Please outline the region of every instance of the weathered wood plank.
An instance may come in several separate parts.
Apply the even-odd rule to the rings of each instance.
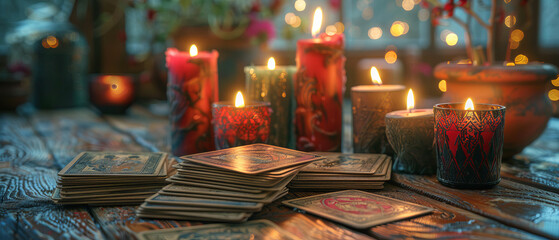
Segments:
[[[292,208],[283,205],[280,203],[284,200],[319,194],[316,192],[290,192],[288,195],[263,207],[262,211],[255,213],[249,220],[260,219],[267,219],[273,221],[279,226],[302,239],[329,239],[333,240],[342,239],[372,239],[370,236],[334,223],[328,220],[311,215],[293,211]]]
[[[56,167],[53,159],[40,138],[35,133],[32,127],[25,118],[9,113],[0,114],[0,163],[3,163],[0,168],[9,167],[16,167],[24,165],[31,166],[39,166],[48,168],[52,168]]]
[[[12,209],[30,206],[35,206],[41,204],[48,204],[52,202],[50,198],[56,186],[56,177],[59,170],[39,167],[20,166],[20,167],[13,168],[9,167],[0,169],[0,178],[3,182],[0,182],[0,189],[5,189],[0,202],[0,207]]]
[[[542,136],[529,146],[513,159],[509,160],[503,162],[501,170],[502,177],[539,188],[559,193],[559,119],[552,118],[548,124],[547,128]]]
[[[127,115],[105,115],[104,117],[111,126],[120,131],[125,132],[134,138],[136,142],[151,151],[171,152],[170,143],[170,125],[167,117],[163,117],[152,114],[147,108],[139,105],[134,105],[128,110]]]
[[[133,141],[130,136],[116,131],[101,118],[88,109],[71,109],[69,110],[41,111],[30,116],[30,120],[37,132],[45,141],[48,148],[53,154],[54,158],[61,168],[71,161],[79,152],[86,151],[148,151]]]
[[[198,222],[164,220],[144,219],[137,217],[135,213],[137,206],[124,206],[122,207],[98,207],[92,208],[92,214],[100,225],[109,239],[135,239],[135,234],[143,231],[159,229],[182,227],[197,225],[202,224]]]
[[[422,216],[415,218],[385,224],[364,230],[364,232],[378,239],[486,239],[542,239],[542,237],[505,225],[496,221],[479,215],[466,210],[460,209],[419,194],[412,191],[395,186],[391,184],[386,184],[383,190],[370,192],[434,208],[436,210],[431,214]],[[294,192],[301,197],[318,194],[318,192]],[[322,221],[326,222],[330,220],[323,219]]]
[[[44,205],[32,208],[27,208],[15,211],[9,213],[11,219],[19,224],[15,229],[9,229],[15,233],[14,237],[18,239],[103,239],[102,231],[96,226],[94,221],[86,209],[73,207],[63,207],[47,204]]]
[[[507,225],[549,238],[559,238],[559,232],[556,228],[559,224],[559,194],[543,190],[507,180],[502,180],[500,184],[491,189],[485,190],[462,190],[445,187],[438,183],[434,176],[424,176],[400,174],[393,174],[393,178],[392,182],[402,187],[409,189],[436,199],[495,220]]]
[[[387,184],[383,190],[374,193],[434,208],[436,211],[431,214],[412,219],[395,222],[371,228],[370,233],[377,238],[390,239],[415,238],[420,239],[505,239],[540,239],[541,237],[500,223],[496,221],[462,209],[454,207],[449,205],[393,185]]]

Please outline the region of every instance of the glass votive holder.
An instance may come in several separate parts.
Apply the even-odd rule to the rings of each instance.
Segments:
[[[270,103],[266,102],[256,102],[248,103],[243,107],[235,107],[234,104],[227,102],[218,102],[212,104],[212,108],[216,149],[222,149],[256,143],[268,143],[270,133],[271,111]]]
[[[427,175],[436,173],[436,160],[434,146],[434,118],[432,109],[416,109],[412,111],[404,110],[391,112],[386,115],[386,132],[387,138],[392,147],[395,152],[393,164],[393,170],[397,172],[416,174],[423,174]]]
[[[493,187],[500,182],[500,170],[503,148],[503,138],[505,110],[504,106],[489,104],[474,104],[474,110],[464,110],[465,103],[443,103],[434,106],[435,138],[437,157],[437,179],[443,185],[455,188],[480,189]]]

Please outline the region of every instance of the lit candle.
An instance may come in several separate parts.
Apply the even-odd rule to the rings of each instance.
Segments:
[[[212,111],[214,118],[215,144],[217,149],[222,149],[250,144],[257,143],[267,143],[270,132],[270,122],[271,108],[269,102],[249,102],[245,103],[241,92],[239,91],[236,96],[235,102],[218,102],[213,104]]]
[[[442,185],[458,188],[488,188],[500,183],[500,170],[503,147],[503,139],[505,106],[490,104],[474,104],[470,99],[465,103],[448,103],[438,104],[434,106],[435,124],[435,138],[437,158],[437,178]]]
[[[269,58],[267,66],[247,66],[244,68],[246,79],[247,98],[251,101],[261,101],[270,102],[273,111],[271,115],[271,122],[269,144],[284,147],[288,147],[293,130],[292,127],[292,120],[293,118],[291,108],[293,96],[292,89],[292,78],[296,69],[295,66],[276,66],[275,58]]]
[[[353,117],[353,151],[356,153],[381,153],[392,154],[392,150],[385,135],[385,115],[389,112],[404,108],[405,86],[401,85],[383,85],[381,78],[376,67],[372,67],[370,72],[373,85],[360,85],[351,88],[352,109]]]
[[[134,86],[132,77],[128,76],[112,75],[95,76],[90,84],[90,99],[92,104],[102,112],[107,113],[123,113],[132,103],[134,99]]]
[[[211,104],[218,101],[218,88],[217,63],[218,53],[214,50],[210,52],[198,52],[196,46],[192,45],[189,52],[181,52],[174,48],[168,48],[166,52],[166,60],[169,71],[168,75],[167,92],[168,99],[170,106],[171,140],[172,151],[175,156],[179,156],[214,150],[213,129],[211,123],[212,119]]]
[[[434,118],[432,109],[415,109],[413,92],[410,88],[407,98],[407,110],[394,111],[387,114],[385,118],[386,126],[386,133],[388,140],[395,152],[393,167],[394,171],[416,174],[432,174],[436,172],[436,163],[435,154],[433,146],[434,140]]]
[[[322,10],[318,7],[315,12],[312,28],[313,39],[302,39],[297,42],[296,62],[297,66],[297,72],[295,76],[295,88],[296,106],[295,115],[296,149],[306,151],[341,151],[342,110],[342,101],[346,79],[344,66],[345,58],[343,54],[344,48],[344,34],[338,34],[328,35],[323,33],[316,37],[320,31],[322,16]]]

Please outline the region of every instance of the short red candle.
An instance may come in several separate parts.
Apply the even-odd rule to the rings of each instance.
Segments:
[[[198,54],[190,54],[186,52],[181,52],[174,48],[169,48],[166,52],[166,60],[169,71],[167,89],[167,94],[170,107],[171,137],[172,151],[174,155],[179,156],[214,150],[213,131],[211,123],[212,119],[211,104],[218,101],[217,51],[205,52],[201,52]]]
[[[131,105],[134,99],[134,84],[131,76],[111,75],[101,75],[94,77],[90,84],[90,99],[92,104],[104,112],[122,112]]]
[[[342,111],[342,101],[346,78],[344,66],[345,58],[343,54],[344,46],[344,34],[338,34],[331,35],[322,34],[318,38],[298,40],[297,45],[296,59],[297,71],[295,78],[296,111],[295,115],[296,137],[296,149],[306,151],[341,151]]]
[[[231,102],[218,102],[213,104],[214,127],[215,133],[215,144],[218,149],[222,149],[250,144],[257,143],[267,143],[269,138],[270,130],[271,114],[272,110],[269,102],[257,102],[249,103],[241,107],[237,107]]]

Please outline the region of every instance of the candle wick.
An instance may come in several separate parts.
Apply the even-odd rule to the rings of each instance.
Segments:
[[[412,113],[413,109],[414,108],[410,108],[409,110],[408,108],[408,113]]]

